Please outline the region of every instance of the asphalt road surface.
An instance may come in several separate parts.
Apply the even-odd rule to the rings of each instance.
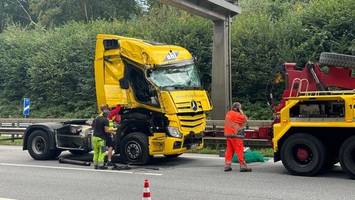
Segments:
[[[315,177],[301,177],[289,175],[280,162],[275,164],[271,161],[263,163],[254,163],[250,165],[253,169],[253,173],[240,173],[236,164],[233,172],[223,173],[223,159],[213,155],[185,154],[178,158],[171,160],[162,157],[154,159],[151,165],[144,167],[134,167],[129,170],[109,170],[105,171],[95,170],[90,167],[62,164],[55,160],[49,161],[36,161],[31,158],[27,151],[22,151],[21,147],[15,146],[0,146],[0,200],[9,199],[38,200],[60,199],[111,200],[138,200],[142,198],[143,186],[144,179],[148,179],[150,183],[150,189],[153,200],[250,200],[283,199],[291,200],[298,199],[319,199],[326,200],[345,199],[355,199],[355,180],[348,179],[339,166],[335,167],[331,172]]]

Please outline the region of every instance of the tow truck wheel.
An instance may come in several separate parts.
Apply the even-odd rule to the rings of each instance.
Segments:
[[[342,145],[340,149],[339,155],[340,161],[341,166],[343,170],[349,174],[351,178],[355,179],[355,136],[351,136],[353,137],[348,138]]]
[[[355,56],[348,55],[342,54],[332,53],[326,52],[322,52],[320,56],[319,63],[325,65],[339,67],[346,67],[355,68]]]
[[[35,130],[37,131],[32,132],[30,136],[29,137],[28,142],[27,144],[29,153],[31,157],[37,160],[47,160],[56,158],[60,154],[58,150],[51,150],[49,146],[49,139],[48,134],[43,131],[39,130]]]
[[[313,176],[320,172],[325,163],[326,153],[325,148],[323,144],[320,140],[313,136],[308,134],[298,133],[300,134],[295,134],[286,139],[284,143],[281,148],[281,158],[282,162],[285,167],[291,174],[305,176]]]
[[[122,161],[131,164],[144,164],[148,163],[150,159],[149,152],[148,143],[148,139],[146,135],[142,133],[138,132],[134,132],[129,134],[123,138],[120,147],[120,154]]]

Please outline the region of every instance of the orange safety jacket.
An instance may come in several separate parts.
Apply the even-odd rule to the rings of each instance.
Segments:
[[[236,135],[239,129],[243,127],[247,120],[247,117],[244,115],[238,112],[231,110],[229,111],[228,111],[225,118],[224,131],[225,136],[229,136]]]

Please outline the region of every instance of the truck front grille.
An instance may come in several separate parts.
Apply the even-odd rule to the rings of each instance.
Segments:
[[[202,111],[202,106],[200,101],[196,101],[197,105],[197,110],[193,110],[191,104],[191,102],[180,102],[176,103],[177,108],[179,113],[195,112],[199,112]]]
[[[204,112],[200,111],[202,112],[195,112],[183,113],[179,113],[178,116],[181,126],[181,130],[186,133],[186,132],[190,133],[191,132],[199,133],[203,131],[204,131],[206,121],[205,120],[206,117],[205,116]]]

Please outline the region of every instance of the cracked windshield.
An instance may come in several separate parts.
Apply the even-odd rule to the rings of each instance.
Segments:
[[[200,88],[201,86],[200,80],[195,66],[192,63],[188,65],[177,67],[168,67],[164,68],[164,67],[153,70],[150,74],[150,79],[153,83],[162,88],[169,88],[173,89],[184,88]]]

